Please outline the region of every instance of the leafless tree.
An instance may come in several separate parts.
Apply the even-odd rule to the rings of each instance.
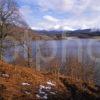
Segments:
[[[21,16],[19,13],[16,2],[15,2],[12,0],[0,0],[0,60],[3,60],[3,55],[4,47],[3,43],[7,36],[12,33],[12,28],[15,26],[20,26],[24,25],[25,26],[24,20],[23,22]]]
[[[24,54],[26,56],[24,56],[27,60],[27,65],[28,67],[32,67],[32,59],[33,61],[32,52],[32,37],[31,30],[30,29],[27,29],[24,31],[24,35],[20,41],[22,48],[23,46]]]

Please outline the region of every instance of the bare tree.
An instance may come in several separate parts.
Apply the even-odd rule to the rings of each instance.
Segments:
[[[24,25],[25,27],[25,24],[23,20],[22,22],[22,19],[20,15],[18,10],[17,5],[13,0],[0,0],[0,60],[4,60],[3,59],[4,46],[3,43],[7,36],[12,33],[12,29],[13,27],[19,25],[17,26],[21,26]]]
[[[27,58],[27,65],[28,67],[32,67],[32,59],[33,61],[32,52],[32,37],[31,30],[30,29],[26,29],[24,32],[24,35],[20,41],[20,43],[23,45],[21,45],[23,48],[25,57],[24,55],[24,57]]]

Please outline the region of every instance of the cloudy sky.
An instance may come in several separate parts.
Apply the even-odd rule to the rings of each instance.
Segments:
[[[100,28],[100,0],[17,0],[18,3],[20,7],[20,11],[24,18],[31,28],[36,29],[42,29],[49,30],[60,29],[67,30],[82,29],[91,28],[96,29]]]

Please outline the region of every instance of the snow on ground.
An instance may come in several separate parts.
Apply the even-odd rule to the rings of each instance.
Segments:
[[[22,83],[23,86],[27,85],[28,86],[31,84],[27,83]]]
[[[27,91],[25,91],[25,94],[30,95],[31,93]]]
[[[8,78],[11,77],[7,74],[2,74],[2,77]]]
[[[48,81],[47,84],[53,86],[55,86],[55,84],[50,81]]]
[[[48,99],[48,95],[51,94],[52,95],[56,95],[55,91],[53,91],[53,87],[55,87],[57,85],[53,83],[54,82],[49,81],[45,84],[47,85],[40,85],[39,87],[38,94],[36,94],[36,97],[39,99],[47,100]]]
[[[38,99],[47,100],[48,99],[50,95],[56,95],[56,91],[54,89],[56,85],[55,83],[51,81],[47,81],[45,85],[40,85],[37,93],[36,96]],[[23,82],[22,84],[21,82],[21,85],[27,87],[31,85],[27,82]],[[26,95],[30,95],[32,93],[27,90],[24,90],[24,92]]]
[[[3,71],[0,71],[0,77],[7,78],[8,78],[10,77],[11,76]]]

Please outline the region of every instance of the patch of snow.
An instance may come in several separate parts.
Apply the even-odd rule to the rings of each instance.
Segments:
[[[51,94],[56,95],[56,93],[54,92],[50,92]]]
[[[49,93],[50,94],[55,95],[57,94],[53,91],[52,87],[53,89],[53,86],[57,86],[55,84],[50,81],[48,81],[44,87],[44,85],[40,85],[39,87],[38,94],[36,94],[36,97],[39,99],[47,100],[48,98]]]
[[[50,80],[49,82],[48,80],[47,85],[55,86],[55,84],[53,84]]]
[[[45,92],[43,92],[40,88],[39,91],[40,94],[45,94]]]
[[[51,90],[51,88],[52,87],[48,86],[44,88],[47,90]]]
[[[39,94],[36,95],[37,98],[41,98]]]
[[[28,86],[31,84],[27,83],[22,83],[23,86],[27,85]]]
[[[9,78],[9,75],[7,74],[2,74],[2,77]]]
[[[42,99],[46,99],[44,100],[48,99],[47,95],[46,95],[42,97],[44,98]]]
[[[46,93],[44,96],[40,96],[40,94],[38,94],[35,96],[39,99],[47,100],[48,98]]]
[[[45,86],[41,85],[40,84],[40,89],[45,89]]]
[[[30,92],[26,91],[24,92],[28,95],[32,94]]]

